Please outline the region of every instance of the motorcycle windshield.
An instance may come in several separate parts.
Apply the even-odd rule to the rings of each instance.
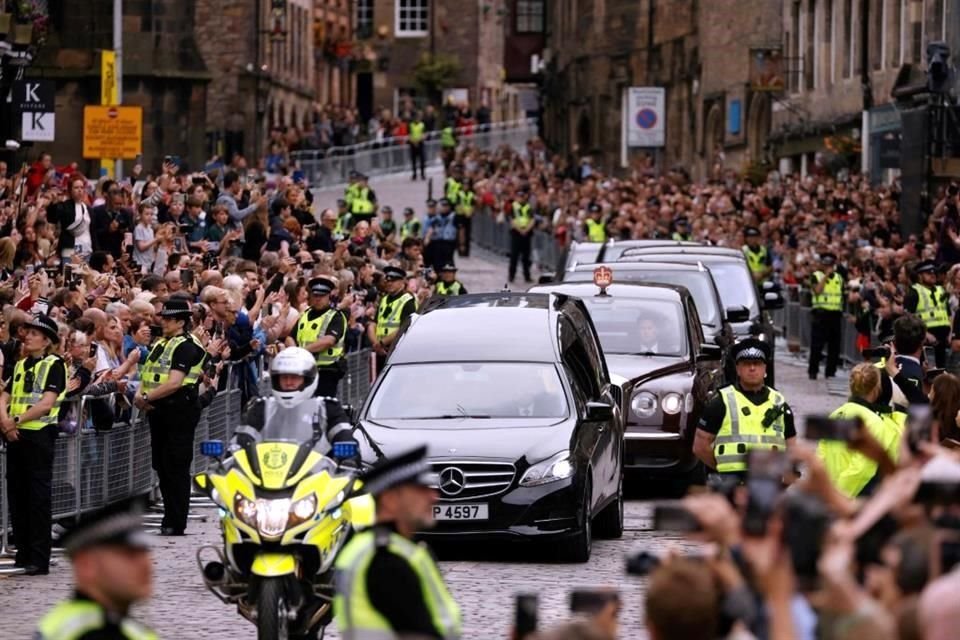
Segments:
[[[313,426],[318,413],[322,414],[323,408],[314,400],[304,402],[292,408],[282,408],[271,398],[266,405],[264,426],[261,431],[261,439],[266,440],[279,440],[303,443],[310,441],[313,436]],[[320,415],[322,426],[325,421],[325,417]]]

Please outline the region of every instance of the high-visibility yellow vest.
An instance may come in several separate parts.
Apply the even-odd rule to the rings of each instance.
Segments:
[[[400,231],[401,237],[401,241],[409,237],[419,237],[421,225],[419,220],[413,218],[412,220],[402,223]]]
[[[926,285],[914,284],[913,289],[917,292],[918,300],[916,314],[924,323],[928,329],[950,326],[949,308],[946,295],[942,287],[937,285],[932,292]]]
[[[714,443],[714,452],[717,462],[717,471],[722,473],[747,471],[747,456],[750,450],[785,449],[784,418],[782,413],[765,429],[762,423],[767,412],[784,404],[784,397],[773,389],[769,389],[768,399],[761,405],[755,405],[734,386],[730,385],[720,390],[720,394],[725,406],[725,416]]]
[[[351,206],[351,212],[356,215],[374,214],[375,210],[375,206],[373,202],[370,198],[370,189],[366,187],[363,187],[356,190]]]
[[[174,353],[179,346],[189,340],[194,342],[201,351],[206,351],[193,334],[187,333],[167,339],[161,338],[152,349],[141,369],[141,389],[144,393],[148,393],[165,383],[169,378]],[[203,370],[205,356],[188,371],[182,383],[183,387],[194,386],[198,384]]]
[[[766,263],[768,254],[766,246],[760,246],[757,251],[753,249],[748,245],[743,245],[742,250],[746,258],[748,266],[752,274],[756,275],[765,272],[768,267]]]
[[[512,206],[513,216],[511,224],[514,229],[524,228],[528,226],[532,217],[530,204],[526,203],[514,202]]]
[[[455,640],[461,637],[461,616],[459,607],[447,588],[432,556],[423,544],[416,544],[395,533],[368,530],[357,534],[340,552],[335,563],[336,593],[334,600],[334,614],[339,633],[344,640],[391,639],[396,637],[391,622],[373,606],[367,590],[368,579],[389,580],[389,576],[369,576],[368,570],[378,550],[383,548],[406,561],[418,578],[426,607],[430,614],[433,625],[445,640]]]
[[[302,314],[298,320],[295,333],[297,344],[303,348],[325,336],[330,324],[338,315],[343,316],[341,311],[330,308],[320,316],[312,320],[309,319],[309,309]],[[345,334],[342,334],[334,345],[330,348],[315,354],[316,363],[318,367],[330,366],[336,363],[343,357],[344,351]]]
[[[462,284],[457,281],[448,284],[442,281],[437,281],[435,288],[435,294],[442,296],[456,296],[461,295]]]
[[[425,133],[425,124],[422,122],[415,121],[410,123],[409,128],[409,140],[411,143],[418,144],[424,139]]]
[[[381,339],[396,332],[399,328],[401,323],[401,314],[404,307],[408,301],[415,300],[414,296],[407,291],[391,302],[386,295],[382,296],[378,308],[376,328],[376,338]]]
[[[347,186],[345,190],[344,199],[348,207],[351,207],[354,199],[355,199],[358,193],[360,185],[357,183],[352,183]]]
[[[441,146],[446,149],[456,147],[456,142],[453,128],[448,126],[444,128],[441,132]]]
[[[460,193],[457,209],[458,213],[467,217],[471,217],[475,209],[474,205],[476,198],[475,192],[463,189]]]
[[[850,449],[845,442],[823,440],[818,444],[817,455],[822,459],[828,475],[836,488],[849,497],[856,497],[877,473],[877,464],[865,456]],[[855,402],[846,402],[829,415],[831,419],[860,419],[872,435],[883,447],[893,460],[897,460],[904,419],[891,414],[885,419],[867,407]]]
[[[444,193],[446,198],[450,201],[451,205],[455,207],[459,203],[459,199],[462,191],[462,186],[460,182],[454,178],[451,177],[446,179]]]
[[[105,627],[107,623],[106,615],[101,605],[92,601],[70,599],[57,605],[40,620],[35,637],[39,640],[76,640]],[[127,640],[159,640],[154,632],[135,621],[124,617],[119,626],[120,631]]]
[[[843,285],[843,278],[835,271],[827,281],[821,293],[812,293],[812,305],[813,309],[829,311],[843,311],[842,293]],[[814,276],[818,283],[822,281],[826,274],[820,271],[815,271]]]
[[[607,237],[607,233],[604,223],[590,218],[586,219],[587,234],[590,242],[602,243],[606,241]]]
[[[11,418],[22,415],[41,400],[43,395],[49,373],[54,366],[65,366],[61,358],[55,355],[48,355],[33,364],[29,371],[25,367],[26,358],[20,360],[15,363],[9,414]],[[38,430],[57,422],[61,403],[66,395],[66,384],[47,415],[17,425],[20,430]]]
[[[671,235],[671,239],[675,241],[691,241],[692,239],[691,233],[683,234],[679,232],[675,232]]]

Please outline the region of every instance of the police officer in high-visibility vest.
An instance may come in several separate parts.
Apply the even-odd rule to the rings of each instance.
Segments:
[[[458,205],[461,193],[464,187],[463,184],[462,165],[459,163],[453,163],[450,167],[450,172],[444,183],[444,197],[450,201],[451,205],[455,207]]]
[[[597,202],[591,202],[588,206],[588,216],[584,222],[585,229],[588,242],[601,243],[606,241],[608,237],[606,226],[603,219],[602,207]]]
[[[67,371],[64,361],[56,354],[60,340],[56,323],[46,315],[38,315],[23,325],[23,357],[14,364],[6,387],[0,395],[0,430],[8,444],[7,461],[7,497],[12,528],[17,548],[15,565],[28,575],[46,575],[49,571],[51,548],[52,486],[55,445],[58,434],[57,423],[60,405],[66,395]]]
[[[904,308],[907,312],[916,314],[923,321],[932,340],[928,339],[928,343],[934,343],[937,368],[945,367],[951,327],[949,301],[949,296],[941,285],[937,284],[936,264],[930,260],[919,262],[914,271],[917,281],[904,295]],[[933,367],[933,362],[927,364]]]
[[[518,190],[516,198],[512,204],[510,215],[510,234],[511,240],[508,273],[509,282],[513,282],[515,278],[518,262],[522,261],[524,276],[527,283],[532,282],[530,267],[531,263],[531,247],[532,235],[535,224],[535,219],[529,199],[529,193],[526,187],[522,187]]]
[[[387,352],[396,338],[398,330],[403,322],[417,310],[417,304],[415,296],[406,290],[406,272],[399,267],[388,265],[383,270],[384,276],[382,285],[383,291],[379,301],[376,322],[368,325],[368,337],[376,354],[377,372],[381,371],[385,365]]]
[[[129,617],[131,606],[152,596],[153,568],[149,537],[143,530],[139,513],[129,509],[108,508],[85,520],[81,526],[67,533],[62,541],[73,567],[75,591],[70,598],[61,602],[40,619],[34,640],[157,640],[158,636],[149,628]]]
[[[886,454],[889,462],[883,470],[879,469],[877,462],[850,448],[849,442],[836,440],[820,440],[816,453],[823,461],[827,473],[836,488],[850,498],[870,493],[878,477],[878,471],[889,473],[897,460],[906,416],[900,412],[886,411],[881,415],[877,409],[877,401],[881,393],[881,370],[870,363],[860,363],[852,369],[849,383],[850,395],[847,401],[830,414],[831,419],[857,420],[877,442]],[[852,442],[860,439],[859,435],[854,435]]]
[[[448,169],[454,160],[457,146],[457,140],[455,131],[453,127],[449,125],[444,127],[441,131],[440,141],[441,145],[441,155],[445,170]]]
[[[349,208],[347,201],[343,199],[337,199],[337,219],[336,224],[331,234],[334,241],[340,241],[345,237],[353,225]]]
[[[330,294],[336,287],[335,283],[327,278],[319,277],[308,281],[309,307],[299,318],[289,342],[306,350],[314,356],[318,370],[316,396],[338,398],[338,385],[346,371],[344,356],[345,351],[344,344],[347,326],[346,319],[342,311],[331,306]]]
[[[419,238],[421,235],[422,225],[420,221],[416,216],[415,211],[410,207],[405,207],[403,211],[403,221],[400,228],[400,238],[401,242],[409,238]]]
[[[748,338],[732,346],[730,356],[736,366],[737,382],[723,388],[706,405],[697,427],[694,443],[694,453],[707,467],[721,474],[733,474],[742,478],[748,467],[748,453],[753,450],[784,450],[796,436],[793,414],[781,393],[764,384],[767,366],[772,356],[768,343],[753,338]]]
[[[472,218],[476,205],[476,195],[473,189],[473,179],[466,179],[463,184],[456,207],[459,247],[459,255],[464,257],[469,256],[472,237]]]
[[[368,177],[363,174],[359,174],[354,197],[351,203],[351,208],[350,229],[362,220],[371,223],[376,214],[377,206],[377,198],[375,192],[368,186]]]
[[[352,207],[353,201],[357,194],[359,187],[358,179],[360,175],[356,170],[351,170],[348,175],[348,183],[345,188],[343,201],[344,200],[349,211]]]
[[[836,270],[836,256],[831,253],[823,253],[820,258],[822,269],[814,272],[809,283],[812,295],[811,332],[811,344],[808,365],[808,376],[812,381],[817,378],[823,347],[828,348],[825,368],[825,378],[834,378],[839,362],[844,302],[844,279]]]
[[[468,293],[465,286],[456,278],[457,270],[456,266],[452,264],[445,264],[439,271],[439,279],[435,285],[434,290],[435,295],[444,296],[454,296],[465,295]]]
[[[744,231],[744,235],[745,243],[742,248],[755,283],[760,284],[772,274],[773,269],[772,262],[772,258],[766,246],[762,244],[760,231],[755,227],[747,227]]]
[[[422,119],[422,115],[418,110],[409,124],[408,144],[409,146],[412,171],[412,180],[417,180],[417,169],[419,163],[420,176],[422,180],[426,180],[425,173],[425,146],[426,126]]]
[[[462,623],[459,607],[447,588],[437,564],[425,544],[411,541],[415,534],[434,525],[433,508],[437,498],[434,478],[426,458],[426,446],[378,462],[363,476],[364,489],[373,495],[376,505],[376,525],[355,535],[338,554],[335,567],[334,617],[340,636],[346,640],[362,640],[368,638],[430,638],[454,640],[462,637]]]
[[[672,241],[685,242],[692,241],[693,237],[690,231],[688,218],[680,216],[674,222],[674,230],[671,236]]]
[[[161,535],[183,535],[186,528],[191,487],[190,470],[194,449],[194,434],[201,415],[198,388],[206,355],[203,347],[190,331],[191,311],[187,300],[172,298],[165,303],[159,316],[163,335],[153,346],[141,369],[141,385],[134,405],[146,412],[150,426],[153,468],[157,472],[160,490],[164,501],[164,514],[161,524]]]

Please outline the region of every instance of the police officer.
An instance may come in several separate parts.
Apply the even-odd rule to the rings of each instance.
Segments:
[[[325,277],[312,278],[308,283],[309,297],[309,307],[298,319],[292,339],[288,339],[289,344],[299,346],[314,355],[317,372],[316,396],[338,398],[338,385],[345,373],[344,346],[347,325],[345,316],[340,310],[331,306],[330,294],[336,287],[334,282]]]
[[[351,210],[353,201],[357,194],[359,187],[358,179],[360,174],[356,170],[351,170],[348,175],[348,183],[345,188],[343,201],[346,203],[347,211]]]
[[[396,337],[397,332],[403,321],[416,312],[417,308],[416,298],[410,293],[406,291],[406,272],[397,267],[391,265],[384,268],[383,291],[378,306],[376,322],[368,325],[368,337],[376,354],[377,366],[377,372],[381,371],[386,361],[386,354]]]
[[[761,235],[759,230],[755,227],[748,227],[744,230],[745,244],[742,248],[755,283],[759,284],[769,277],[773,270],[772,263],[772,258],[766,246],[761,244]]]
[[[75,591],[72,597],[58,604],[39,621],[34,640],[156,640],[158,636],[154,632],[128,616],[131,605],[150,597],[152,590],[152,563],[148,536],[143,532],[139,513],[128,510],[111,509],[100,512],[63,538],[64,546],[73,566]]]
[[[456,216],[448,199],[444,198],[439,201],[440,210],[436,216],[429,220],[425,241],[432,248],[430,252],[431,261],[430,266],[437,272],[446,264],[454,263],[454,256],[456,252],[457,238]]]
[[[186,528],[191,487],[190,472],[194,448],[194,434],[201,415],[198,388],[206,355],[203,347],[190,331],[191,311],[187,300],[172,298],[165,303],[159,316],[163,335],[152,348],[141,370],[141,387],[134,404],[140,409],[147,412],[151,435],[152,465],[158,476],[160,489],[164,502],[164,514],[161,524],[161,535],[183,535]]]
[[[674,222],[675,229],[671,237],[673,241],[692,241],[692,234],[690,230],[688,221],[686,217],[678,217]]]
[[[596,243],[604,243],[607,239],[607,230],[602,217],[602,208],[597,202],[591,202],[588,206],[588,216],[585,221],[585,225],[588,241]]]
[[[517,199],[513,202],[510,216],[511,220],[511,241],[508,274],[509,282],[514,282],[518,261],[522,261],[524,276],[527,283],[532,282],[530,270],[531,262],[531,243],[535,220],[529,200],[529,193],[526,187],[521,187],[517,193]]]
[[[915,314],[925,323],[928,332],[935,340],[936,367],[941,368],[945,366],[950,334],[950,320],[949,297],[943,287],[937,284],[936,266],[932,260],[924,260],[915,267],[916,282],[904,295],[904,307],[907,312]]]
[[[48,575],[51,550],[52,480],[59,408],[66,394],[67,370],[64,361],[55,354],[60,341],[56,323],[46,315],[38,315],[22,325],[24,330],[22,347],[24,355],[13,367],[9,385],[0,396],[0,430],[8,444],[7,488],[12,528],[17,547],[15,566],[23,569],[26,575]]]
[[[844,284],[843,278],[836,270],[836,256],[831,253],[824,253],[820,259],[823,268],[813,273],[809,282],[812,292],[811,339],[808,367],[808,378],[815,381],[819,372],[819,365],[824,345],[828,348],[825,370],[825,378],[834,378],[839,362],[842,325],[843,318]]]
[[[400,238],[401,242],[409,237],[416,238],[420,238],[422,226],[420,221],[416,216],[414,210],[410,207],[405,207],[403,211],[403,221],[400,228]]]
[[[436,218],[438,217],[437,206],[437,201],[431,198],[426,201],[426,215],[424,225],[427,232],[436,224]],[[424,235],[423,256],[423,265],[432,267],[434,263],[434,258],[435,246],[428,242],[429,232]]]
[[[377,198],[375,192],[368,186],[368,177],[363,174],[358,174],[353,198],[350,204],[350,229],[362,220],[371,223],[376,214],[377,206]]]
[[[350,206],[346,200],[342,199],[337,199],[337,221],[332,234],[335,241],[341,241],[353,224],[352,217],[350,213]]]
[[[796,435],[792,412],[780,393],[764,384],[767,365],[771,357],[769,346],[764,342],[751,337],[732,346],[730,356],[736,366],[737,382],[722,388],[714,398],[707,403],[698,425],[694,443],[694,453],[708,467],[721,474],[735,474],[741,476],[747,469],[747,453],[752,450],[784,450]]]
[[[447,124],[441,131],[440,141],[441,147],[441,155],[445,170],[449,167],[453,161],[456,153],[457,141],[456,135],[453,127]]]
[[[444,185],[444,197],[455,207],[458,205],[461,193],[463,189],[463,184],[462,165],[459,163],[453,163],[450,167],[450,174],[447,178]]]
[[[409,129],[408,142],[409,146],[412,171],[412,180],[417,180],[417,168],[419,162],[420,175],[421,179],[425,181],[425,156],[424,141],[426,133],[426,126],[423,120],[421,112],[417,111],[409,124]]]
[[[472,216],[475,209],[476,195],[473,189],[473,182],[470,178],[464,181],[456,207],[456,218],[458,230],[459,250],[459,255],[464,257],[469,256],[472,236]]]
[[[452,264],[448,264],[441,267],[439,271],[439,279],[435,286],[434,294],[441,296],[455,296],[468,294],[464,285],[456,279],[457,268]]]
[[[339,553],[335,566],[336,594],[334,600],[334,615],[339,632],[344,639],[411,637],[456,640],[462,635],[460,609],[445,584],[433,556],[424,544],[411,542],[414,534],[433,525],[433,506],[436,501],[435,479],[429,471],[425,446],[390,459],[379,461],[364,475],[364,486],[376,502],[376,526],[355,535]]]

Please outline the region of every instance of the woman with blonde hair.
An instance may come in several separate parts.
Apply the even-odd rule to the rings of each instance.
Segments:
[[[14,264],[14,258],[16,251],[16,244],[10,237],[0,238],[0,270],[2,270],[0,280],[7,280],[12,273]]]
[[[859,420],[862,427],[874,438],[893,461],[897,459],[902,431],[892,420],[886,420],[879,415],[875,406],[881,392],[881,370],[869,363],[861,363],[854,367],[850,375],[850,396],[847,401],[830,414],[830,419],[842,419]],[[821,440],[816,453],[823,461],[827,472],[836,488],[849,497],[856,497],[868,490],[877,476],[878,466],[876,462],[849,447],[847,442],[833,440]]]

